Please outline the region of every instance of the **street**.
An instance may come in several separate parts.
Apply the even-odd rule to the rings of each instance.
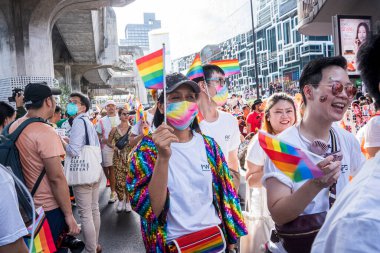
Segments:
[[[103,178],[100,187],[100,191],[99,204],[101,216],[101,225],[99,242],[103,249],[102,253],[143,253],[145,251],[140,231],[140,223],[138,214],[133,211],[129,213],[124,212],[116,213],[117,201],[113,204],[108,204],[108,200],[110,193],[110,189],[105,187],[106,182],[103,174]],[[77,220],[80,224],[80,219],[75,207],[75,216]],[[78,237],[82,239],[81,236]]]

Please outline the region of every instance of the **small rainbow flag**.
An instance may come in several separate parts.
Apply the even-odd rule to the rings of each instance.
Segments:
[[[38,253],[42,252],[47,253],[51,253],[56,252],[56,248],[52,235],[49,224],[45,215],[44,211],[41,207],[36,210],[37,216],[37,218],[35,222],[35,226],[30,225],[27,229],[29,233],[28,235],[24,237],[24,241],[29,248],[29,246],[33,229],[35,233],[33,242],[33,246],[30,252],[34,253]]]
[[[137,67],[146,89],[163,89],[164,75],[164,67],[163,56],[164,48],[136,60]]]
[[[204,76],[201,59],[199,53],[197,53],[195,57],[191,66],[190,67],[186,76],[191,80],[196,79],[194,78],[202,77]]]
[[[295,182],[299,182],[308,179],[317,178],[323,176],[322,172],[310,159],[305,152],[298,148],[292,146],[280,140],[276,137],[260,130],[259,131],[259,135],[258,137],[260,145],[276,167]],[[318,158],[323,159],[322,156]]]
[[[137,105],[135,117],[135,124],[141,120],[142,118],[144,121],[144,109],[141,103],[138,100]]]
[[[238,59],[229,59],[225,60],[221,60],[211,61],[209,64],[217,65],[218,66],[223,69],[223,70],[225,73],[225,77],[227,77],[235,74],[239,74],[240,72],[240,68]]]

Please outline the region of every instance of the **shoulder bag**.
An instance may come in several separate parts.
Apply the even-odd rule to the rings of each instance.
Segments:
[[[78,185],[92,184],[98,182],[100,178],[102,172],[102,168],[101,164],[102,160],[101,151],[100,147],[96,146],[91,146],[89,142],[89,138],[87,129],[87,125],[84,119],[80,118],[83,120],[85,127],[85,134],[86,142],[78,156],[74,156],[66,155],[64,169],[66,178],[69,186]]]
[[[115,144],[116,147],[120,150],[124,149],[128,144],[129,142],[129,133],[131,129],[131,125],[127,131],[127,133],[120,138]]]

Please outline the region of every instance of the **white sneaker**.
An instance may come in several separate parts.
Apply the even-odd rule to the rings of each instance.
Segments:
[[[118,213],[122,211],[124,208],[125,210],[125,202],[123,201],[119,201],[117,207],[117,211]]]
[[[109,204],[112,203],[116,202],[117,198],[117,196],[116,192],[111,192],[109,201],[108,202]]]
[[[132,210],[130,202],[128,201],[125,205],[125,211],[127,212],[131,212]]]

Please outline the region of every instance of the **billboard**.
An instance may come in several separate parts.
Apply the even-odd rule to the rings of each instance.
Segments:
[[[334,32],[335,42],[336,54],[345,57],[347,61],[347,68],[349,75],[358,75],[360,74],[357,68],[357,63],[356,58],[358,51],[360,47],[366,40],[370,36],[371,32],[371,17],[367,16],[352,16],[338,15],[334,17]]]

